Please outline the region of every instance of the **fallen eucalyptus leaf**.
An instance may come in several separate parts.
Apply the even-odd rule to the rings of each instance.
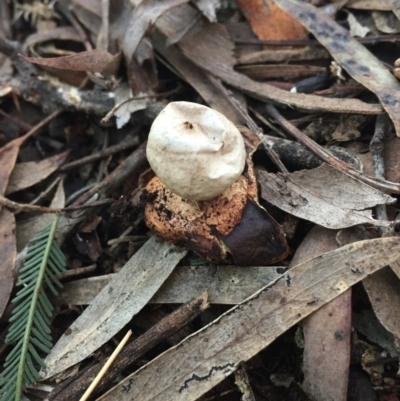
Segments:
[[[348,380],[350,360],[351,324],[351,288],[336,298],[329,302],[302,321],[304,340],[303,365],[304,379],[302,387],[311,400],[326,401],[347,401]],[[292,266],[333,250],[339,247],[336,237],[338,232],[334,230],[329,230],[320,226],[315,226],[307,235],[297,249],[291,262]]]
[[[113,55],[101,49],[94,49],[96,50],[85,51],[72,55],[48,58],[34,57],[28,57],[20,55],[21,58],[34,64],[40,65],[53,68],[76,71],[86,71],[94,73],[97,72],[105,74],[115,74],[119,68],[121,56],[121,53]]]
[[[265,285],[274,280],[285,271],[287,267],[269,266],[246,266],[248,267],[225,265],[206,265],[202,266],[183,266],[177,267],[149,302],[161,304],[170,303],[178,304],[187,302],[201,292],[207,291],[209,295],[208,300],[210,304],[238,304]],[[101,276],[96,276],[73,281],[66,283],[60,294],[61,300],[67,304],[74,305],[88,305],[111,280],[116,274],[110,274]]]
[[[45,361],[46,367],[41,373],[44,379],[54,375],[83,360],[110,339],[130,321],[133,316],[143,308],[170,274],[177,264],[185,255],[187,251],[179,247],[167,243],[156,237],[152,237],[143,245],[99,294],[93,302],[67,330],[52,349]]]
[[[45,179],[62,165],[68,156],[70,151],[66,151],[56,155],[37,162],[25,162],[16,164],[13,170],[12,170],[8,186],[7,185],[6,195],[27,188],[40,182]]]
[[[261,187],[261,197],[281,209],[300,218],[311,221],[326,228],[338,229],[366,223],[381,225],[385,225],[385,222],[380,222],[372,218],[372,212],[364,209],[373,207],[378,204],[389,204],[395,202],[393,198],[339,171],[325,164],[312,170],[304,170],[286,174],[276,174],[259,171],[258,176]]]
[[[380,238],[351,244],[322,255],[296,266],[256,293],[241,304],[229,310],[209,325],[188,337],[175,347],[171,348],[143,367],[123,380],[115,387],[97,400],[99,401],[127,401],[139,399],[143,401],[194,401],[236,370],[243,361],[247,361],[271,343],[276,338],[305,317],[344,292],[350,287],[400,256],[400,238]]]

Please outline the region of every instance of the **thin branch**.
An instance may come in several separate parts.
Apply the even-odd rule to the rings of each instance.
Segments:
[[[20,212],[29,212],[52,213],[59,213],[68,212],[100,206],[113,203],[116,200],[112,199],[104,199],[92,202],[93,203],[83,205],[73,206],[68,207],[64,208],[54,208],[35,205],[29,204],[23,204],[12,201],[0,195],[0,205],[12,210]]]
[[[117,145],[111,146],[105,149],[98,152],[82,158],[78,160],[65,164],[57,171],[64,172],[81,166],[86,164],[91,163],[115,154],[116,153],[129,149],[138,145],[140,141],[138,137],[134,137],[123,142]]]

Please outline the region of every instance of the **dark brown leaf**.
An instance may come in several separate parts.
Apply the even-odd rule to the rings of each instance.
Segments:
[[[96,72],[110,75],[115,74],[119,67],[121,55],[120,53],[113,55],[101,49],[96,49],[89,51],[82,52],[74,55],[64,56],[53,58],[36,58],[20,55],[20,57],[34,64],[60,69],[76,71],[85,71],[94,73]]]

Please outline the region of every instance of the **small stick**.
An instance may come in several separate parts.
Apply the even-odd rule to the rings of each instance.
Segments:
[[[333,167],[375,188],[385,191],[396,193],[400,193],[400,184],[395,183],[380,179],[367,176],[351,167],[351,166],[332,155],[306,135],[298,129],[282,116],[280,114],[275,107],[270,104],[266,106],[266,110],[275,121],[289,133],[297,139],[301,143],[309,149],[322,160]]]
[[[69,279],[69,278],[78,276],[79,275],[90,273],[96,270],[97,268],[97,264],[93,264],[84,267],[69,269],[60,275],[59,278],[61,280]]]
[[[64,172],[101,159],[115,154],[124,150],[129,149],[133,147],[138,145],[140,141],[138,137],[133,138],[125,141],[119,144],[109,147],[98,152],[82,158],[78,160],[65,164],[58,169],[59,172]]]
[[[260,139],[264,139],[263,130],[257,126],[257,125],[248,113],[243,107],[240,103],[225,87],[220,80],[216,78],[209,74],[208,76],[213,85],[221,92],[246,123],[249,129],[255,133]],[[280,159],[278,154],[274,151],[270,145],[262,141],[262,146],[263,146],[267,154],[280,171],[286,173],[288,172],[288,170]]]
[[[106,363],[98,374],[95,378],[92,383],[80,399],[80,401],[86,401],[89,397],[109,368],[123,348],[132,334],[132,330],[129,330],[120,343],[114,351]]]
[[[10,209],[15,210],[19,212],[29,212],[52,213],[56,213],[69,212],[88,208],[93,207],[100,206],[114,202],[114,199],[104,199],[93,202],[89,204],[83,205],[72,206],[64,208],[54,208],[35,205],[18,203],[10,200],[1,195],[0,196],[0,205]]]
[[[0,114],[5,118],[6,118],[12,122],[16,125],[23,129],[23,130],[28,131],[32,129],[32,127],[31,125],[17,119],[0,109]]]
[[[173,90],[152,95],[150,94],[145,95],[141,96],[137,96],[129,98],[116,105],[110,110],[107,113],[100,121],[102,125],[104,125],[108,123],[112,116],[114,116],[115,112],[124,105],[132,101],[139,100],[147,100],[153,98],[157,98],[165,96],[167,96],[172,93],[173,93],[178,89],[173,89]]]
[[[282,40],[271,40],[249,39],[238,39],[234,41],[236,44],[245,45],[256,45],[279,46],[298,46],[303,45],[322,46],[317,40],[313,39]],[[400,36],[396,34],[394,35],[382,35],[374,36],[363,38],[354,38],[359,42],[363,44],[375,44],[381,42],[396,42],[400,40]]]

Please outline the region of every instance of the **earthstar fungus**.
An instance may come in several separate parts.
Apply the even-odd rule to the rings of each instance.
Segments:
[[[165,107],[153,122],[149,135],[147,147],[147,158],[153,170],[167,188],[183,198],[191,200],[201,201],[211,199],[220,194],[234,183],[242,173],[245,165],[246,153],[244,143],[239,130],[222,114],[205,106],[188,102],[172,102]]]
[[[258,203],[256,182],[251,159],[246,157],[246,150],[242,136],[239,130],[221,114],[207,107],[187,102],[175,102],[168,105],[155,120],[150,131],[147,152],[149,162],[156,175],[147,185],[145,191],[147,202],[145,208],[145,220],[148,227],[166,239],[186,246],[209,260],[245,265],[270,264],[283,259],[288,254],[288,248],[282,228]]]

